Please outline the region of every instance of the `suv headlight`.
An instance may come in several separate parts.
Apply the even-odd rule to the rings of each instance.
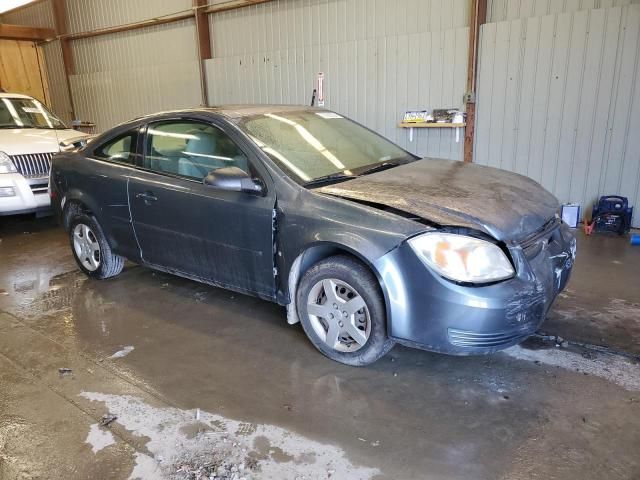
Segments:
[[[4,152],[0,152],[0,173],[16,173],[17,171],[10,157]]]
[[[496,245],[487,241],[464,235],[436,232],[429,232],[410,239],[408,243],[425,265],[432,269],[445,278],[456,281],[471,283],[487,283],[506,279],[512,277],[515,272],[509,260],[503,251]]]

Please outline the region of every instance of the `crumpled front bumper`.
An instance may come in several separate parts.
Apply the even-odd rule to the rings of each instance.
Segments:
[[[388,333],[398,342],[419,348],[444,353],[462,355],[491,353],[519,343],[536,331],[542,322],[556,297],[566,286],[575,260],[576,241],[568,226],[562,224],[547,235],[525,248],[519,245],[510,245],[509,250],[516,266],[517,276],[505,281],[485,286],[464,286],[444,279],[426,267],[418,258],[406,242],[379,259],[374,265],[382,281],[387,307]]]
[[[0,176],[0,188],[7,187],[13,190],[13,195],[7,196],[0,196],[0,216],[43,211],[50,209],[50,198],[46,188],[48,181],[48,177],[36,178],[26,178],[22,175],[18,173],[2,173]]]

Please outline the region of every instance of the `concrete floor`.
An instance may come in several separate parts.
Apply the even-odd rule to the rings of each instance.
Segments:
[[[553,341],[536,340],[493,356],[458,358],[396,347],[386,358],[367,368],[350,368],[327,360],[314,350],[299,327],[286,325],[284,308],[259,300],[130,265],[119,278],[101,282],[86,279],[75,267],[65,234],[50,219],[0,218],[0,480],[31,478],[54,479],[190,478],[186,469],[209,462],[238,470],[234,478],[313,479],[533,479],[639,479],[640,471],[640,247],[629,247],[626,239],[596,236],[579,238],[579,256],[568,291],[557,302],[542,330],[569,340],[569,346],[557,347]],[[97,426],[106,412],[119,418],[106,428]],[[59,374],[59,368],[71,368],[72,373]]]

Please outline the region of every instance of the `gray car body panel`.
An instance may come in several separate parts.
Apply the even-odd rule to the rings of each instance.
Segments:
[[[290,178],[239,129],[236,122],[245,115],[305,108],[293,107],[253,106],[167,112],[129,121],[101,135],[82,150],[53,157],[52,188],[58,195],[54,207],[62,217],[62,202],[78,201],[96,216],[115,252],[141,264],[287,305],[293,300],[289,280],[297,259],[316,248],[353,254],[372,269],[377,276],[386,302],[388,333],[398,341],[421,348],[457,354],[490,352],[520,340],[542,321],[539,313],[516,325],[509,323],[517,311],[546,311],[558,292],[563,288],[571,268],[575,243],[568,233],[554,244],[556,263],[547,249],[543,260],[527,259],[519,245],[553,218],[558,205],[554,197],[531,180],[504,171],[443,160],[425,159],[323,188],[307,189]],[[144,128],[150,122],[184,118],[209,122],[219,127],[241,147],[268,190],[264,197],[218,190],[200,183],[144,170],[140,159],[133,166],[92,158],[93,149],[129,130],[139,132],[136,155],[144,155]],[[493,285],[480,287],[459,285],[442,278],[423,265],[405,240],[440,227],[455,227],[486,235],[507,246],[518,271],[517,277]],[[475,325],[479,332],[504,332],[509,341],[490,345],[453,345],[446,332],[453,326],[462,331]],[[162,183],[171,191],[170,202],[162,212],[172,217],[165,222],[160,213],[141,217],[147,206],[138,203],[138,194],[151,189],[150,182]],[[152,221],[161,234],[156,254],[166,247],[172,258],[147,260],[140,236],[141,225]],[[198,197],[200,212],[176,217],[192,208],[194,195]],[[225,262],[213,253],[222,245],[228,248]],[[233,255],[233,247],[240,245],[247,255]],[[469,318],[474,324],[455,321],[461,314]],[[154,192],[162,204],[162,188]],[[182,242],[189,247],[179,252]],[[234,221],[239,225],[224,229]]]
[[[342,183],[322,187],[319,191],[333,195],[385,205],[408,212],[441,225],[465,226],[483,231],[500,241],[519,241],[541,228],[557,212],[559,205],[557,199],[534,181],[526,177],[500,169],[444,159],[425,159]]]

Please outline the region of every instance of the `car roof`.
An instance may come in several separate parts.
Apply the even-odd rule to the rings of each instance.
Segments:
[[[33,97],[26,95],[17,93],[5,92],[0,92],[0,98],[18,98],[29,99],[33,99]]]
[[[302,105],[286,105],[264,104],[239,104],[235,105],[223,105],[207,107],[199,107],[187,109],[171,110],[145,115],[137,118],[131,121],[150,120],[156,117],[171,115],[187,115],[195,113],[211,113],[221,115],[232,120],[239,119],[243,117],[258,115],[269,113],[278,113],[296,111],[323,111],[324,109]]]
[[[286,105],[264,104],[247,104],[243,105],[228,105],[214,106],[206,109],[231,118],[239,118],[270,113],[278,113],[296,111],[316,111],[323,110],[316,107],[312,107],[303,105]]]

